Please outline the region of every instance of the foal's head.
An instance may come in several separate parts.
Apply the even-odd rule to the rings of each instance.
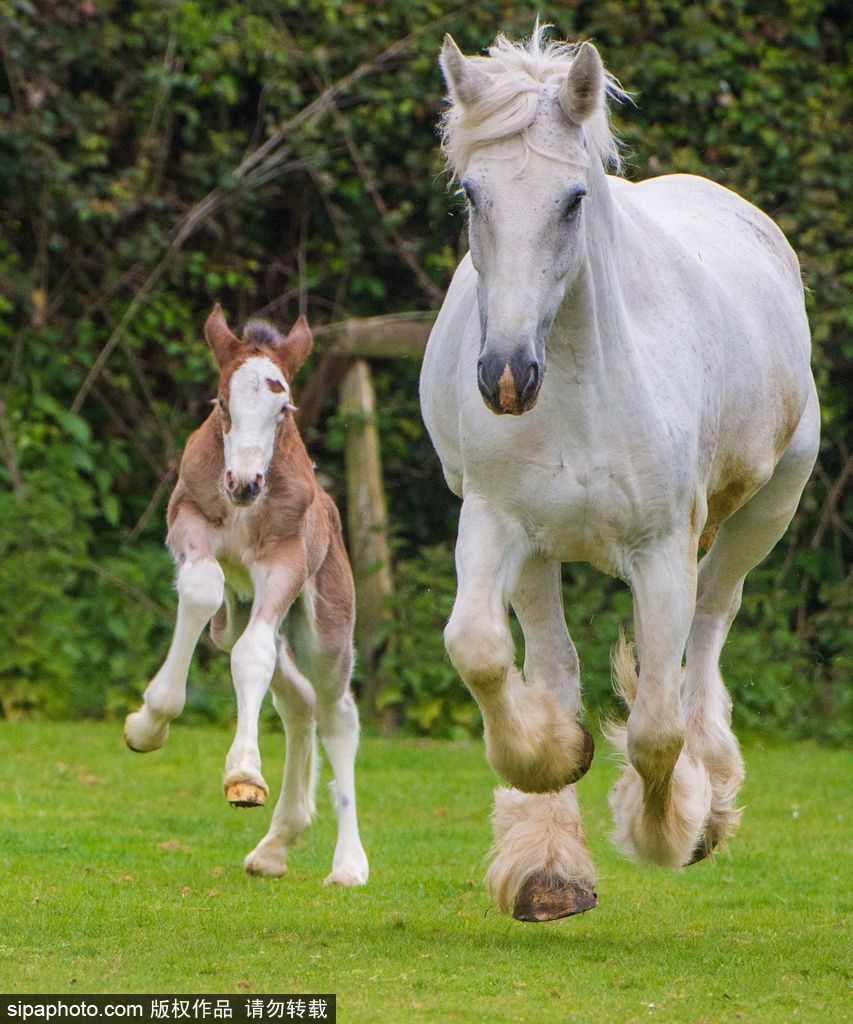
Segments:
[[[583,262],[588,204],[596,202],[595,185],[604,180],[601,163],[618,160],[615,143],[607,125],[605,94],[624,95],[606,71],[594,46],[543,42],[544,29],[538,26],[528,45],[513,45],[500,36],[486,57],[464,57],[450,36],[446,37],[440,60],[452,102],[443,124],[443,145],[451,171],[459,180],[468,203],[470,252],[478,277],[481,337],[477,384],[486,403],[496,413],[520,414],[534,407],[544,374],[546,338],[568,287]]]
[[[277,437],[292,415],[291,382],[312,348],[312,334],[304,317],[299,318],[287,336],[283,337],[270,325],[261,321],[249,321],[240,340],[229,329],[218,303],[206,322],[205,335],[221,371],[217,401],[222,428],[225,467],[222,483],[225,493],[236,506],[249,506],[263,492]]]

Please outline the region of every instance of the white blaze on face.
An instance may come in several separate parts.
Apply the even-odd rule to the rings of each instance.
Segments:
[[[225,471],[231,474],[237,488],[255,482],[259,476],[265,477],[272,457],[277,428],[290,401],[290,389],[279,367],[266,356],[256,356],[247,360],[233,373],[227,398],[230,421],[230,430],[223,432]]]

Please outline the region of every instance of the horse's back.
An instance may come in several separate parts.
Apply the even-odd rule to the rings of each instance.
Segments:
[[[683,259],[677,262],[681,272],[689,271],[690,267],[713,278],[713,283],[742,314],[745,319],[769,327],[778,343],[780,334],[790,339],[792,351],[808,361],[809,335],[804,306],[804,296],[798,259],[780,228],[761,210],[730,189],[702,177],[676,173],[629,184],[619,179],[610,179],[615,199],[624,212],[645,226],[650,220],[682,253]]]

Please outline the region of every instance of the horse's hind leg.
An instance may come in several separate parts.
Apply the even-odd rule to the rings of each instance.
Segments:
[[[745,575],[769,553],[787,529],[814,464],[819,437],[819,417],[816,400],[810,401],[799,426],[768,483],[719,528],[713,544],[699,565],[696,609],[687,646],[686,667],[682,685],[682,698],[687,724],[688,744],[703,761],[709,774],[713,793],[710,814],[704,834],[694,854],[694,861],[702,858],[731,833],[741,817],[735,801],[744,773],[738,744],[730,728],[731,703],[719,670],[719,655],[739,607]]]
[[[495,795],[493,860],[486,878],[492,897],[505,913],[512,907],[515,918],[527,921],[553,920],[590,909],[596,905],[594,867],[587,849],[574,785],[552,793],[523,793],[517,790],[497,789]],[[565,625],[559,563],[530,558],[522,570],[511,600],[525,637],[524,682],[532,691],[546,693],[575,721],[581,713],[578,657]],[[588,765],[593,753],[592,737],[585,733],[589,737],[584,755]]]
[[[356,805],[355,778],[355,761],[359,740],[359,715],[349,686],[354,660],[352,635],[354,618],[354,596],[351,573],[341,539],[334,536],[324,562],[307,594],[309,618],[311,676],[316,695],[316,717],[319,734],[334,775],[331,788],[338,827],[338,833],[331,872],[323,882],[327,885],[357,886],[366,884],[369,872],[368,861],[360,839]]]
[[[267,834],[244,861],[245,870],[254,875],[279,876],[285,873],[288,852],[311,822],[315,811],[314,794],[316,779],[314,692],[310,683],[298,670],[283,640],[279,652],[279,663],[272,680],[273,703],[282,721],[286,737],[285,763],[281,790]]]

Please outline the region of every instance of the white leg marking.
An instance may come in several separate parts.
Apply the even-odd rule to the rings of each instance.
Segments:
[[[224,590],[224,575],[220,566],[215,560],[209,558],[181,565],[177,579],[179,602],[175,629],[172,642],[165,662],[145,691],[143,708],[127,716],[124,733],[127,744],[134,750],[145,752],[160,748],[168,736],[169,722],[180,714],[184,704],[188,671],[193,653],[202,631],[223,602]]]

